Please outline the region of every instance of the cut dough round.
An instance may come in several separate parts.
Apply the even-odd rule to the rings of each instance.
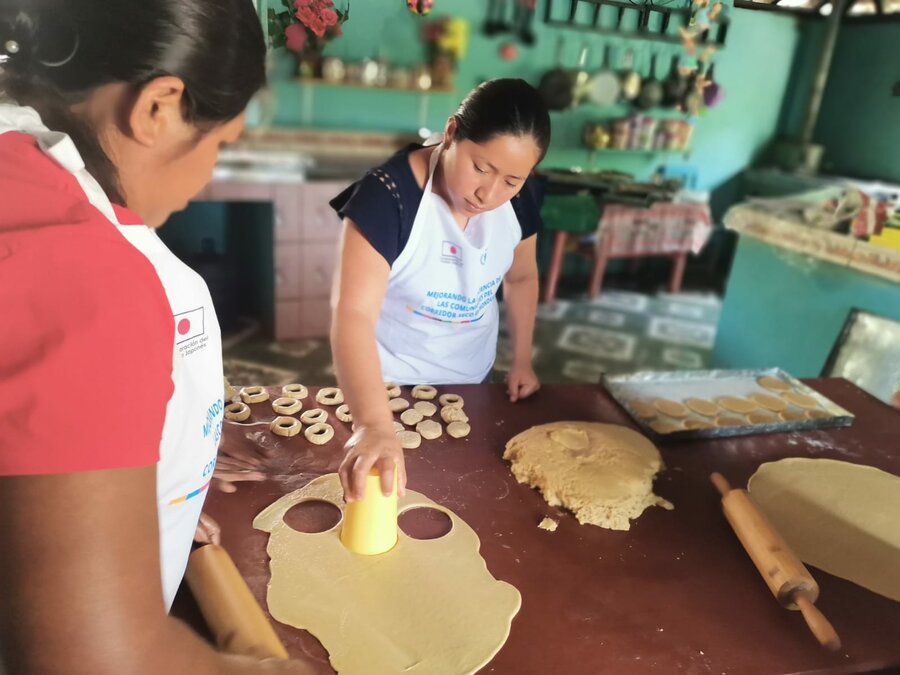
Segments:
[[[793,386],[781,379],[769,376],[763,376],[757,379],[757,383],[762,387],[771,391],[780,392],[786,392],[791,390]]]
[[[650,404],[644,401],[638,400],[631,400],[626,403],[627,405],[636,416],[643,419],[651,419],[657,417],[658,413],[656,409]]]
[[[437,395],[437,389],[430,385],[418,385],[413,387],[411,392],[413,398],[423,400],[433,400]]]
[[[274,434],[285,437],[293,437],[300,433],[302,426],[300,421],[293,417],[283,416],[278,416],[270,423],[270,429]]]
[[[747,397],[755,402],[760,406],[768,410],[775,412],[780,412],[786,409],[787,405],[784,400],[775,396],[764,394],[754,394]]]
[[[826,411],[819,409],[813,409],[806,412],[806,416],[810,419],[818,419],[823,418],[832,417],[832,414]]]
[[[401,422],[394,420],[393,422],[393,426],[395,431],[398,432],[406,430],[405,427]]]
[[[329,442],[334,436],[334,430],[332,426],[326,423],[317,423],[310,426],[305,430],[304,434],[308,441],[316,445],[323,445]]]
[[[667,399],[656,399],[653,403],[657,410],[662,413],[671,417],[679,418],[683,418],[688,416],[690,412],[686,406],[679,402]]]
[[[657,420],[650,423],[650,428],[658,434],[668,434],[682,429],[678,424],[672,422],[661,420]]]
[[[468,436],[472,428],[466,422],[454,421],[447,425],[447,434],[454,438],[462,438]]]
[[[747,419],[752,424],[772,424],[780,422],[779,418],[775,415],[769,412],[753,412],[748,414]]]
[[[248,405],[242,402],[234,402],[225,406],[224,411],[224,417],[229,420],[239,422],[247,420],[251,416],[251,411]]]
[[[272,402],[273,411],[281,415],[292,415],[298,412],[302,409],[302,403],[300,400],[289,397],[280,397]]]
[[[801,410],[788,409],[779,413],[779,417],[784,421],[798,421],[806,419],[806,413]]]
[[[432,417],[437,411],[437,406],[429,401],[419,401],[413,405],[413,408],[417,410],[425,417]]]
[[[695,398],[690,398],[683,403],[692,411],[704,417],[713,417],[721,411],[717,404],[705,399]]]
[[[747,422],[745,418],[734,416],[721,416],[715,420],[716,426],[721,427],[742,426],[746,424]]]
[[[413,449],[417,448],[421,445],[422,437],[418,432],[409,430],[397,431],[397,436],[402,448],[407,449]]]
[[[400,396],[402,392],[400,387],[397,383],[391,382],[386,382],[385,386],[387,394],[390,399],[396,398]]]
[[[818,408],[818,402],[814,397],[797,392],[790,392],[783,394],[783,398],[792,404],[805,409],[814,409]]]
[[[659,452],[652,442],[639,433],[623,426],[585,422],[556,422],[533,427],[517,435],[507,443],[503,458],[512,461],[512,471],[519,482],[530,484],[540,490],[549,505],[567,507],[573,511],[579,522],[619,530],[629,530],[631,519],[637,518],[646,508],[655,505],[672,508],[671,504],[653,493],[653,477],[664,467]]]
[[[342,404],[337,408],[335,412],[335,416],[342,422],[349,423],[353,421],[353,417],[349,410],[349,406],[346,404]]]
[[[397,413],[401,412],[405,410],[410,407],[409,403],[406,399],[400,398],[394,398],[389,401],[389,407],[392,412]]]
[[[269,394],[266,388],[261,386],[253,386],[241,388],[240,395],[243,402],[249,404],[253,404],[263,402],[269,399]]]
[[[714,425],[708,421],[692,419],[688,419],[683,422],[684,428],[690,430],[710,429],[714,428]]]
[[[294,383],[283,386],[282,393],[285,397],[289,397],[297,399],[305,399],[308,395],[307,387],[301,384]]]
[[[312,425],[326,422],[328,418],[328,414],[324,409],[314,408],[305,411],[300,416],[300,421],[305,424]]]
[[[425,420],[418,423],[415,430],[426,440],[433,440],[438,438],[442,435],[443,431],[441,424],[433,420]]]
[[[718,399],[717,402],[721,407],[731,412],[745,414],[753,411],[758,408],[758,404],[754,401],[743,398],[731,396],[726,396]]]
[[[462,408],[464,405],[464,399],[458,394],[449,393],[440,396],[439,401],[442,406],[449,407],[455,407]]]
[[[413,426],[421,422],[424,416],[417,410],[411,408],[401,412],[400,418],[402,423],[408,426]]]
[[[446,406],[441,409],[441,417],[444,422],[448,424],[452,422],[469,422],[469,419],[462,408],[459,408],[450,406]]]
[[[344,401],[344,396],[342,391],[336,387],[327,387],[319,390],[316,395],[316,401],[321,404],[325,405],[334,406],[342,404]]]

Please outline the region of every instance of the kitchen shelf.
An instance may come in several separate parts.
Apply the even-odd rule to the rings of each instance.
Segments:
[[[435,94],[451,94],[455,92],[455,88],[453,85],[442,87],[433,87],[429,89],[422,89],[414,87],[400,87],[388,86],[366,85],[361,83],[333,82],[318,78],[295,78],[295,82],[302,86],[355,89],[377,92],[388,92],[413,93],[422,95]]]

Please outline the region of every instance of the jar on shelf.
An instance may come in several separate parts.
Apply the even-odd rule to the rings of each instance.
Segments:
[[[611,137],[609,147],[616,149],[625,149],[629,148],[630,132],[631,127],[629,118],[620,118],[613,121],[611,127]]]
[[[652,150],[654,145],[655,136],[658,124],[658,120],[648,116],[641,117],[637,133],[637,149],[642,150]]]

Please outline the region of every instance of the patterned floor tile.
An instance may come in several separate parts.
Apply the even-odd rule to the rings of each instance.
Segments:
[[[664,317],[652,317],[647,332],[648,337],[662,341],[677,344],[694,346],[709,349],[713,348],[716,330],[715,325],[701,324],[694,322]]]
[[[566,325],[556,344],[557,348],[566,351],[578,353],[602,359],[607,359],[619,361],[630,361],[633,357],[637,340],[636,336],[625,333],[606,330],[589,326],[573,325]]]

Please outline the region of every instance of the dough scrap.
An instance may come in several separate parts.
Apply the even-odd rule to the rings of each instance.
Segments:
[[[442,435],[443,431],[441,424],[433,420],[425,420],[418,423],[415,430],[426,440],[434,440],[438,438]]]
[[[685,401],[685,405],[692,411],[704,417],[713,417],[721,411],[717,404],[705,399],[695,398],[690,398]]]
[[[432,417],[437,411],[437,406],[429,401],[419,401],[414,404],[413,408],[417,410],[425,417]]]
[[[900,601],[900,531],[900,477],[873,467],[828,459],[790,458],[762,465],[750,479],[749,489],[753,499],[802,561],[896,601]]]
[[[447,432],[449,436],[459,439],[468,436],[471,431],[471,428],[468,423],[460,421],[455,421],[447,424]]]
[[[468,422],[469,420],[463,409],[453,406],[446,406],[441,409],[440,415],[443,421],[448,424],[452,422]]]
[[[412,388],[411,392],[412,398],[428,401],[434,399],[437,395],[437,389],[430,385],[417,385]]]
[[[343,492],[337,474],[328,474],[279,499],[254,518],[253,527],[271,533],[267,547],[272,572],[267,591],[268,610],[276,621],[311,632],[328,651],[332,668],[341,673],[376,675],[451,673],[465,675],[478,671],[494,657],[509,636],[511,622],[521,606],[521,596],[513,586],[493,578],[479,552],[480,541],[473,529],[452,512],[410,489],[398,500],[400,513],[415,508],[433,508],[447,515],[453,524],[449,533],[437,539],[419,542],[398,531],[398,544],[388,553],[373,556],[353,555],[340,541],[340,524],[326,532],[314,534],[295,532],[283,522],[284,515],[294,504],[321,499],[344,511]]]
[[[538,528],[543,529],[550,532],[555,532],[558,527],[558,521],[555,520],[548,517],[544,517],[540,523],[538,524]]]
[[[627,405],[636,416],[643,419],[652,419],[658,416],[658,413],[655,407],[649,403],[639,400],[632,400],[627,402]]]
[[[757,379],[757,383],[762,387],[771,391],[779,392],[786,392],[791,390],[792,386],[787,382],[779,378],[768,376],[763,376]]]
[[[662,413],[671,417],[680,418],[687,417],[690,412],[686,406],[679,402],[668,399],[656,399],[653,403],[657,410]]]
[[[414,426],[423,420],[423,414],[417,410],[411,408],[401,412],[400,418],[402,423],[408,426]]]
[[[389,401],[389,407],[392,412],[397,413],[405,410],[410,407],[409,403],[406,399],[400,398],[394,398]]]
[[[527,483],[540,490],[549,505],[569,507],[582,525],[588,523],[615,530],[630,530],[630,521],[641,515],[647,507],[657,505],[671,510],[672,504],[653,493],[653,477],[664,467],[659,452],[648,439],[633,430],[617,425],[575,421],[550,423],[533,427],[517,435],[507,443],[503,458],[512,461],[512,472],[520,483]],[[587,447],[582,446],[580,433],[587,439]],[[569,447],[570,440],[578,447]]]
[[[754,401],[739,397],[729,396],[718,398],[717,403],[723,408],[731,412],[745,414],[754,411],[760,406]]]
[[[335,411],[335,416],[341,421],[346,423],[350,423],[354,420],[347,404],[341,404]]]
[[[422,437],[417,431],[405,430],[397,432],[398,439],[402,448],[407,449],[413,449],[417,448],[421,445]]]

